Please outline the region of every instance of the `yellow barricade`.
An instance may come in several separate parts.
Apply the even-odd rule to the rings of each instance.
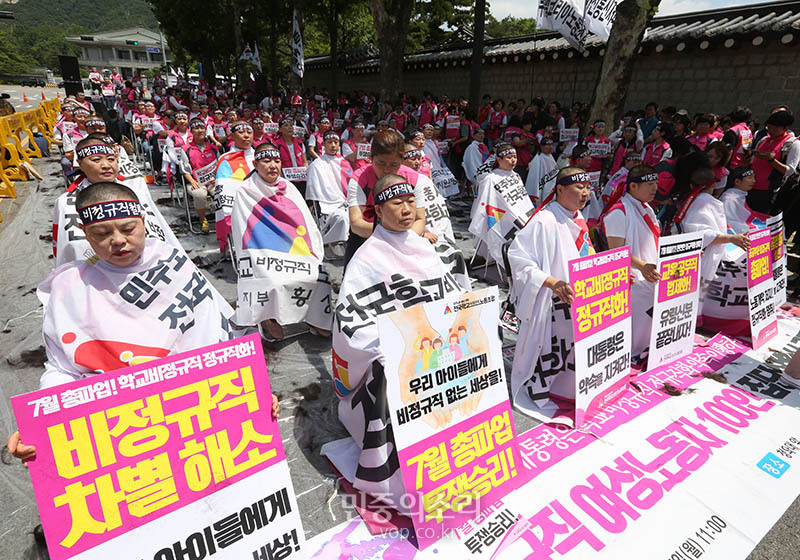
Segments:
[[[26,161],[30,162],[30,157],[42,157],[41,153],[33,140],[33,134],[26,130],[25,124],[21,113],[17,113],[4,117],[7,135],[13,139],[20,154]]]
[[[22,131],[26,134],[30,148],[29,154],[35,157],[43,157],[43,153],[34,139],[34,132],[43,132],[40,127],[36,110],[31,110],[20,113],[23,123]]]
[[[18,147],[20,141],[11,134],[8,122],[8,117],[0,118],[0,162],[2,169],[0,176],[3,186],[0,195],[13,197],[17,195],[14,190],[12,181],[17,180],[28,181],[29,177],[27,170],[23,167],[23,163],[30,161],[26,154],[20,151]]]

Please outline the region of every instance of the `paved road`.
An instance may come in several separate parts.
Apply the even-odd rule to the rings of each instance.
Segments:
[[[0,84],[0,93],[7,93],[12,96],[9,100],[18,112],[36,108],[42,100],[43,91],[46,99],[56,98],[58,93],[63,101],[66,95],[64,89],[54,88],[24,87],[13,85],[8,85]],[[24,101],[26,95],[28,102]]]

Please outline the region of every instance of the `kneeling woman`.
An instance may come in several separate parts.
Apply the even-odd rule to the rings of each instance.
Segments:
[[[550,419],[561,405],[573,402],[575,397],[574,344],[570,306],[575,295],[569,284],[568,264],[571,260],[594,253],[586,223],[581,213],[589,198],[591,190],[591,178],[582,168],[568,167],[560,172],[556,180],[555,199],[541,206],[525,227],[517,234],[508,252],[512,280],[512,296],[515,300],[517,315],[521,323],[515,353],[512,374],[512,395],[515,406],[528,415],[542,419]]]
[[[237,287],[237,306],[234,322],[240,326],[265,326],[269,339],[281,339],[284,335],[282,326],[304,322],[308,324],[314,333],[325,336],[329,335],[332,318],[328,276],[322,264],[324,249],[321,235],[303,198],[293,184],[282,178],[280,153],[273,144],[264,143],[257,147],[254,156],[254,170],[236,191],[231,220],[238,278]]]
[[[415,188],[407,179],[398,175],[386,174],[374,184],[374,210],[378,220],[372,233],[356,251],[346,269],[339,294],[333,333],[333,364],[334,388],[340,399],[338,410],[340,420],[353,438],[349,445],[323,448],[323,452],[358,490],[377,496],[391,506],[401,511],[408,510],[399,500],[404,491],[387,403],[383,355],[380,349],[377,316],[419,303],[436,300],[460,290],[459,285],[439,256],[431,243],[412,229],[417,218]],[[406,340],[413,340],[420,335],[431,337],[420,323],[420,328],[411,325],[413,332],[402,331]],[[423,307],[415,306],[424,315]],[[413,367],[407,373],[413,375]]]

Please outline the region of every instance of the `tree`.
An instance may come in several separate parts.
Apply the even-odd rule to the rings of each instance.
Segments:
[[[469,99],[469,103],[470,107],[475,108],[479,107],[479,100],[480,94],[482,62],[484,47],[485,24],[486,8],[486,0],[476,0],[475,7],[475,20],[473,32],[473,47],[470,72]]]
[[[414,4],[409,25],[409,29],[406,36],[406,52],[413,52],[442,43],[453,29],[462,26],[471,26],[474,17],[471,0],[417,0]]]
[[[510,15],[498,20],[489,13],[486,23],[486,34],[494,38],[509,37],[534,34],[536,31],[536,20],[533,18],[516,18]]]
[[[380,83],[379,92],[380,100],[384,101],[397,98],[401,90],[405,47],[405,40],[414,0],[371,0],[371,9],[377,36],[380,53]]]
[[[623,0],[617,7],[615,20],[606,47],[591,105],[589,123],[602,119],[610,123],[618,121],[622,116],[633,70],[634,62],[646,28],[656,12],[661,0]]]

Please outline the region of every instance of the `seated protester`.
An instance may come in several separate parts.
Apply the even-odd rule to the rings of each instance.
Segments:
[[[391,174],[384,174],[374,185],[374,211],[378,220],[372,233],[356,251],[345,272],[338,298],[333,334],[333,366],[334,388],[339,399],[338,416],[354,441],[343,453],[331,453],[328,457],[341,473],[356,473],[347,477],[356,489],[378,497],[393,508],[408,513],[398,498],[405,492],[398,464],[397,451],[387,410],[384,356],[380,351],[377,315],[444,297],[459,291],[459,286],[430,244],[412,229],[419,219],[415,199],[416,187],[404,177]],[[399,286],[420,296],[410,300],[400,298],[391,286]],[[387,304],[375,305],[381,291],[391,294]],[[392,132],[380,132],[375,141],[383,146]],[[425,332],[403,333],[412,340]],[[414,375],[413,368],[409,368],[408,375]]]
[[[688,136],[688,141],[700,151],[705,151],[708,144],[714,141],[715,137],[713,133],[715,122],[715,116],[711,114],[707,114],[697,117],[695,124],[695,132]]]
[[[631,169],[628,175],[626,192],[612,205],[602,219],[609,250],[629,245],[631,254],[632,282],[630,289],[632,328],[631,356],[633,360],[642,359],[649,346],[652,323],[652,314],[655,288],[660,277],[658,269],[658,245],[660,234],[658,219],[650,205],[655,195],[658,185],[658,177],[652,166],[638,165]]]
[[[255,116],[251,122],[254,130],[253,135],[253,146],[256,147],[262,143],[267,142],[272,142],[272,135],[265,132],[265,122],[263,118],[259,116]]]
[[[342,136],[341,148],[342,156],[350,163],[353,173],[370,164],[369,157],[359,157],[358,148],[358,144],[370,145],[364,134],[365,127],[363,122],[359,121],[353,124],[350,135],[346,140]]]
[[[94,255],[89,260],[77,260],[58,267],[38,286],[37,295],[44,307],[43,334],[47,359],[40,383],[42,389],[69,383],[87,377],[96,377],[115,370],[229,340],[234,335],[228,322],[233,310],[186,255],[158,240],[145,237],[144,212],[133,190],[117,183],[100,181],[78,192],[76,203],[83,231]],[[35,457],[35,446],[22,444],[18,431],[9,438],[9,451],[25,462]],[[137,287],[149,283],[155,277],[160,278],[156,289],[144,296]],[[273,417],[278,413],[277,400],[273,394]]]
[[[63,136],[78,126],[74,119],[73,115],[74,105],[66,104],[62,106],[58,121],[53,129],[53,143],[58,146],[63,146]]]
[[[216,168],[214,190],[214,196],[216,208],[215,216],[216,226],[216,235],[220,248],[223,253],[227,247],[227,237],[230,232],[230,219],[235,193],[244,180],[248,177],[253,170],[254,151],[252,143],[253,139],[253,130],[251,126],[243,121],[232,121],[229,127],[229,134],[233,144],[228,152],[219,157]]]
[[[526,190],[534,206],[538,206],[541,201],[548,196],[554,187],[558,170],[556,162],[553,156],[554,143],[551,138],[543,138],[540,144],[540,152],[535,155],[528,165],[528,174],[525,183]]]
[[[625,158],[624,165],[615,173],[609,178],[600,195],[600,201],[601,214],[607,213],[611,205],[617,202],[625,192],[630,170],[642,164],[641,158],[641,154],[634,152],[629,152]],[[589,218],[596,218],[600,216],[590,216]],[[586,215],[586,209],[583,214]]]
[[[281,177],[280,154],[273,144],[265,143],[256,148],[254,164],[255,169],[235,192],[231,219],[232,235],[238,275],[237,288],[237,307],[234,322],[241,326],[256,326],[265,323],[268,338],[279,340],[284,337],[283,326],[303,322],[307,323],[315,334],[329,337],[332,319],[329,278],[322,264],[324,249],[322,237],[303,198],[292,183]]]
[[[274,145],[279,149],[281,156],[281,163],[282,169],[301,167],[307,167],[307,163],[304,146],[302,139],[294,136],[295,120],[291,117],[286,117],[281,119],[278,133],[274,137]],[[293,181],[293,183],[304,197],[305,195],[306,185],[306,181]]]
[[[613,175],[624,165],[626,156],[633,153],[641,154],[643,144],[642,133],[637,120],[637,124],[629,124],[614,132],[609,138],[614,146],[611,161],[611,166],[608,172],[609,175]]]
[[[402,164],[405,145],[404,138],[392,130],[382,130],[373,136],[371,144],[371,163],[354,174],[348,185],[348,199],[350,226],[350,234],[347,241],[345,260],[345,268],[355,252],[373,232],[375,215],[373,189],[377,180],[387,174],[399,175],[403,177],[416,188],[416,219],[411,229],[419,235],[425,234],[425,211],[422,205],[425,199],[422,193],[422,185],[431,181]]]
[[[669,141],[674,132],[671,124],[667,122],[660,122],[654,128],[652,134],[653,141],[646,145],[642,153],[642,164],[654,167],[663,160],[669,160],[672,156],[672,150]]]
[[[486,161],[490,154],[488,147],[484,144],[485,132],[482,128],[476,128],[473,132],[472,141],[469,146],[465,149],[462,165],[468,182],[468,186],[473,186],[477,185],[477,176],[478,168]],[[435,144],[435,142],[429,142],[426,138],[425,148],[426,154],[430,155],[429,147],[429,143]],[[432,159],[432,167],[436,168],[435,162]]]
[[[148,237],[158,239],[178,249],[183,253],[183,248],[152,199],[144,178],[138,175],[126,178],[119,175],[118,155],[116,147],[96,138],[86,138],[78,143],[75,150],[79,163],[80,172],[66,190],[56,201],[54,208],[52,231],[55,267],[74,260],[90,258],[93,252],[80,227],[78,213],[75,205],[77,193],[92,184],[102,182],[117,181],[131,189],[136,195],[145,212],[145,226]]]
[[[591,155],[591,162],[587,170],[590,172],[602,171],[605,162],[610,158],[611,142],[604,134],[606,125],[604,120],[596,120],[591,128],[590,134],[583,139],[583,145],[587,146]],[[604,148],[609,151],[603,153]]]
[[[216,144],[218,148],[221,148],[228,145],[229,123],[224,118],[224,111],[220,109],[215,109],[213,113],[212,121],[209,123],[211,128],[212,133],[210,137],[211,141]]]
[[[347,198],[347,187],[353,173],[350,163],[339,154],[340,141],[338,135],[335,131],[330,130],[325,134],[323,148],[325,152],[308,166],[308,173],[306,199],[317,203],[319,228],[322,233],[323,242],[326,246],[331,246],[331,250],[336,257],[344,257],[344,246],[349,234],[349,220]]]
[[[119,174],[126,178],[139,175],[140,171],[130,158],[124,148],[114,141],[114,140],[105,130],[105,123],[102,121],[94,121],[90,119],[88,122],[93,124],[87,128],[88,133],[85,138],[89,138],[98,139],[109,145],[114,147],[117,152],[119,168]],[[76,153],[73,157],[72,164],[74,169],[79,169],[79,164]]]
[[[323,152],[324,135],[331,129],[331,123],[328,117],[323,117],[318,124],[317,131],[313,132],[309,137],[307,145],[308,145],[308,150],[311,156],[312,160],[317,159]]]
[[[63,157],[61,162],[64,172],[68,174],[72,171],[72,164],[74,157],[75,146],[89,134],[85,122],[91,118],[90,112],[81,106],[77,106],[73,111],[73,117],[75,122],[75,126],[70,128],[62,137],[62,145]]]
[[[731,169],[742,166],[752,146],[753,140],[753,134],[748,124],[752,117],[752,112],[749,108],[742,106],[738,106],[730,115],[731,125],[724,134],[722,140],[728,147],[731,151],[732,155],[730,162]]]
[[[405,148],[404,156],[404,160],[411,158],[415,158],[419,160],[418,166],[409,165],[408,166],[431,179],[433,166],[430,157],[424,152],[425,140],[424,133],[420,130],[410,133],[410,138]]]
[[[472,206],[469,230],[476,238],[476,253],[496,262],[500,268],[504,270],[502,248],[505,242],[513,238],[516,232],[522,229],[534,211],[533,205],[518,174],[513,171],[517,161],[516,150],[509,144],[501,143],[496,146],[497,168],[479,180],[477,196]]]
[[[431,168],[430,163],[423,151],[410,144],[405,144],[405,150],[403,156],[403,164],[415,171],[428,178],[431,179]]]
[[[188,168],[184,165],[181,170],[189,187],[188,194],[192,197],[195,209],[201,221],[201,231],[206,234],[209,230],[209,225],[206,216],[208,205],[208,197],[214,195],[214,184],[218,155],[217,150],[213,144],[207,140],[207,127],[204,121],[198,117],[190,122],[191,139],[185,148],[186,160],[188,164]]]
[[[428,123],[422,126],[421,130],[423,131],[425,142],[422,150],[430,157],[432,169],[438,169],[446,166],[442,155],[440,151],[439,146],[435,137],[436,130],[433,124]]]
[[[189,121],[187,112],[180,111],[174,114],[175,124],[174,129],[168,131],[163,153],[164,159],[167,164],[166,171],[166,176],[171,192],[174,188],[174,176],[179,170],[181,164],[186,165],[183,156],[193,133],[189,130]]]
[[[754,170],[747,166],[741,166],[731,170],[728,176],[728,184],[727,188],[720,197],[724,208],[729,233],[746,233],[750,230],[764,228],[769,215],[753,211],[748,205],[746,200],[747,194],[753,187],[755,180]]]
[[[515,303],[520,326],[513,364],[511,389],[515,407],[527,414],[545,420],[551,419],[561,404],[575,403],[574,341],[570,306],[575,295],[569,284],[568,264],[571,260],[594,253],[587,226],[580,211],[588,201],[591,190],[591,178],[582,168],[568,167],[559,172],[554,199],[541,205],[525,227],[517,234],[508,251],[512,291],[511,296]]]
[[[729,173],[727,165],[731,155],[731,151],[723,141],[712,141],[706,148],[705,152],[707,156],[716,180],[714,187],[714,195],[719,196],[726,187]]]

